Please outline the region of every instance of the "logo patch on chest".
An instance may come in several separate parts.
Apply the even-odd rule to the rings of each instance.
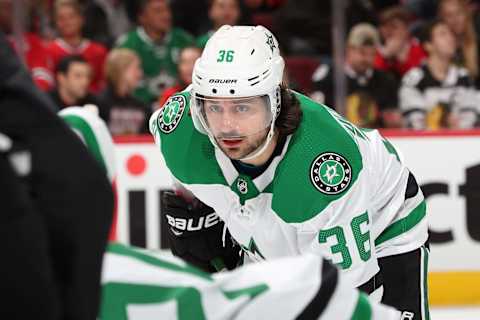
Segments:
[[[247,194],[248,192],[248,182],[241,178],[238,178],[237,183],[237,188],[241,194]]]
[[[315,188],[324,194],[333,195],[338,194],[347,189],[351,181],[352,175],[351,167],[347,160],[342,156],[336,153],[330,152],[319,154],[312,163],[310,169],[310,179]]]
[[[158,126],[161,131],[166,134],[170,133],[175,130],[181,119],[185,109],[186,101],[184,96],[179,95],[179,96],[170,97],[163,107],[161,112],[159,114],[157,121]]]

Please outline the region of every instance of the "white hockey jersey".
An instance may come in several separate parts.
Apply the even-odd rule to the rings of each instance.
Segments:
[[[427,239],[426,209],[423,196],[410,172],[402,163],[394,147],[376,131],[359,129],[325,106],[316,103],[303,95],[295,93],[300,102],[303,113],[302,121],[296,132],[288,137],[281,154],[275,158],[264,172],[254,179],[239,173],[224,153],[213,147],[207,136],[195,130],[189,111],[190,94],[187,90],[170,98],[163,107],[150,118],[150,129],[165,159],[168,168],[177,180],[203,202],[213,208],[225,223],[233,237],[253,259],[266,259],[312,252],[325,256],[342,268],[347,281],[356,287],[362,285],[379,271],[377,258],[407,252],[420,247]]]
[[[335,268],[316,255],[307,255],[248,265],[231,272],[218,273],[212,276],[190,266],[166,252],[158,251],[149,251],[116,244],[110,244],[105,255],[102,276],[102,300],[99,320],[134,320],[157,319],[200,320],[248,319],[361,320],[400,320],[400,312],[372,301],[362,293],[353,289],[339,277]]]

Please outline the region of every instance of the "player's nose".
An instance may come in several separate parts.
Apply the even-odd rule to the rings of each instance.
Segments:
[[[227,109],[227,111],[222,113],[222,119],[221,121],[222,129],[229,131],[229,129],[232,129],[236,127],[237,126],[233,112]]]

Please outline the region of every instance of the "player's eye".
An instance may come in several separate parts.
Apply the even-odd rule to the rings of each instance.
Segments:
[[[236,105],[235,109],[237,113],[238,112],[241,113],[245,113],[249,111],[250,111],[250,106],[248,105]]]
[[[210,104],[209,106],[208,104],[208,111],[212,113],[219,113],[223,110],[221,110],[221,106],[219,105],[214,104]]]

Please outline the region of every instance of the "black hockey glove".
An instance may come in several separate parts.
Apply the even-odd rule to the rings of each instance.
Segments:
[[[224,268],[231,270],[237,266],[240,255],[240,248],[232,239],[227,229],[225,237],[225,245],[222,238],[223,234],[224,224],[212,208],[202,203],[197,198],[191,202],[187,202],[183,197],[176,195],[172,192],[164,192],[162,198],[162,222],[168,224],[168,237],[171,250],[174,255],[203,270],[209,272],[219,271]]]

